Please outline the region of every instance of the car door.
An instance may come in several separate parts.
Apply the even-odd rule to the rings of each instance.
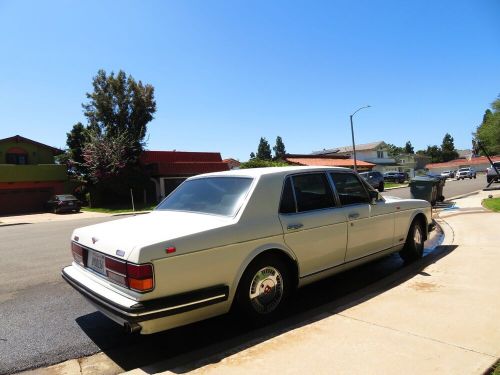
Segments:
[[[299,265],[300,278],[334,267],[343,263],[345,257],[347,242],[347,222],[344,214],[337,205],[326,173],[320,172],[293,175],[286,178],[283,190],[279,216],[283,229],[285,243],[295,252]]]
[[[332,179],[342,207],[342,210],[348,221],[348,241],[345,262],[352,261],[384,250],[393,246],[394,234],[394,216],[393,207],[385,203],[383,199],[371,204],[371,199],[368,191],[357,175],[351,172],[332,172],[330,175]]]

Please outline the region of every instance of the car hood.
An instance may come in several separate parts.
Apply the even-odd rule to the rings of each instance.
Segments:
[[[219,216],[193,213],[169,211],[153,211],[153,212],[132,217],[79,228],[73,232],[72,239],[87,247],[112,256],[127,259],[134,249],[170,240],[232,224],[235,219]]]

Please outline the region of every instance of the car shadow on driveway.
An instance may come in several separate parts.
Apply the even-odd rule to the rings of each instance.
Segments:
[[[292,297],[285,316],[277,322],[257,329],[250,327],[236,314],[229,314],[152,335],[128,335],[116,324],[100,313],[96,312],[80,317],[76,320],[80,327],[97,346],[120,367],[126,371],[140,367],[145,373],[154,373],[168,370],[175,373],[184,373],[218,361],[281,334],[341,312],[385,292],[417,275],[431,276],[422,270],[449,254],[456,249],[457,245],[441,245],[432,250],[427,250],[421,260],[405,266],[397,253],[299,289]]]

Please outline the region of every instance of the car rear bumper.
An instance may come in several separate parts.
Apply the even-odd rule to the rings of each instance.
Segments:
[[[137,301],[121,295],[90,279],[85,277],[84,273],[75,266],[68,266],[62,270],[61,274],[64,280],[79,292],[103,313],[119,323],[127,322],[132,323],[143,322],[173,315],[179,314],[222,302],[227,300],[229,296],[229,287],[224,285],[215,286],[194,291],[146,301]]]

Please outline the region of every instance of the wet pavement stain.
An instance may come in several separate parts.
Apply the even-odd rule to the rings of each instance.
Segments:
[[[426,282],[416,282],[408,286],[411,288],[418,291],[431,292],[436,290],[441,286],[432,283]]]

